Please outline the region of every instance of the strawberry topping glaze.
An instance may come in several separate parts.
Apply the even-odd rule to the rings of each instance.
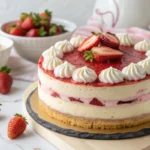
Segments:
[[[118,49],[123,52],[125,53],[121,60],[105,62],[106,63],[100,62],[95,62],[85,61],[85,59],[83,57],[83,53],[81,53],[76,50],[72,51],[74,52],[64,54],[63,61],[67,61],[69,62],[77,68],[85,66],[87,66],[92,69],[97,73],[97,75],[103,70],[110,67],[111,66],[118,69],[118,70],[122,70],[123,68],[127,66],[131,63],[137,63],[140,61],[141,61],[146,58],[145,53],[136,51],[133,48],[133,47],[122,46]],[[45,70],[42,66],[44,59],[42,55],[38,63],[39,67],[47,74],[52,77],[61,81],[69,83],[83,85],[88,85],[89,87],[89,84],[82,83],[78,83],[72,80],[72,78],[67,79],[63,79],[55,77],[54,72],[52,71]],[[132,84],[145,80],[150,79],[150,75],[147,75],[144,79],[136,81],[130,81],[124,80],[126,81],[116,84],[110,84],[100,83],[98,80],[98,78],[94,83],[90,83],[91,86],[99,87],[104,86],[114,86],[121,85]]]

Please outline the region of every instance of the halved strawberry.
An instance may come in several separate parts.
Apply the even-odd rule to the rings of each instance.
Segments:
[[[119,48],[120,43],[119,39],[115,36],[116,35],[109,32],[107,33],[103,33],[101,36],[101,43],[102,45],[117,49]]]
[[[93,50],[85,52],[84,55],[85,60],[89,60],[92,61],[94,60],[98,62],[104,62],[110,60],[112,60],[121,59],[124,54],[124,53],[119,51],[105,46],[100,46],[102,47],[95,47],[91,49]]]
[[[78,51],[80,52],[84,52],[84,51],[92,49],[94,47],[99,45],[101,38],[100,40],[100,35],[91,35],[90,37],[86,38],[80,46],[79,45]]]
[[[96,98],[94,98],[93,100],[92,98],[92,102],[91,100],[89,104],[94,105],[100,106],[104,106],[104,104]]]

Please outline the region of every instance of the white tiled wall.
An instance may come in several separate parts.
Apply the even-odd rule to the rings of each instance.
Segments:
[[[66,19],[71,20],[77,23],[77,25],[81,25],[85,23],[86,23],[87,18],[91,16],[93,9],[94,3],[95,5],[95,0],[0,0],[0,23],[7,22],[5,21],[13,20],[18,18],[20,13],[23,12],[31,12],[29,11],[37,12],[42,11],[46,9],[53,11],[53,15],[54,17],[58,17]]]

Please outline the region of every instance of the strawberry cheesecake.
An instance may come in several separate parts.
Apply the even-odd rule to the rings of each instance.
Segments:
[[[44,51],[38,62],[38,75],[39,79],[38,84],[38,92],[40,109],[46,113],[51,117],[68,125],[92,129],[112,129],[125,128],[139,125],[146,122],[150,121],[150,50],[149,52],[150,47],[147,41],[144,40],[137,43],[134,39],[127,34],[116,34],[116,35],[109,33],[94,33],[86,39],[81,36],[74,37],[69,41],[66,40],[57,42],[55,45]]]

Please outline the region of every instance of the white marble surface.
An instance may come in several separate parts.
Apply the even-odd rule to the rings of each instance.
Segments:
[[[15,80],[13,84],[11,92],[7,95],[0,95],[0,102],[2,105],[0,115],[0,150],[57,150],[56,148],[41,137],[36,133],[35,134],[34,130],[31,128],[30,123],[27,127],[26,131],[19,137],[17,139],[11,140],[7,137],[7,126],[10,119],[11,118],[12,118],[15,113],[18,113],[23,114],[23,101],[22,99],[24,91],[31,83],[29,82],[27,82]]]

